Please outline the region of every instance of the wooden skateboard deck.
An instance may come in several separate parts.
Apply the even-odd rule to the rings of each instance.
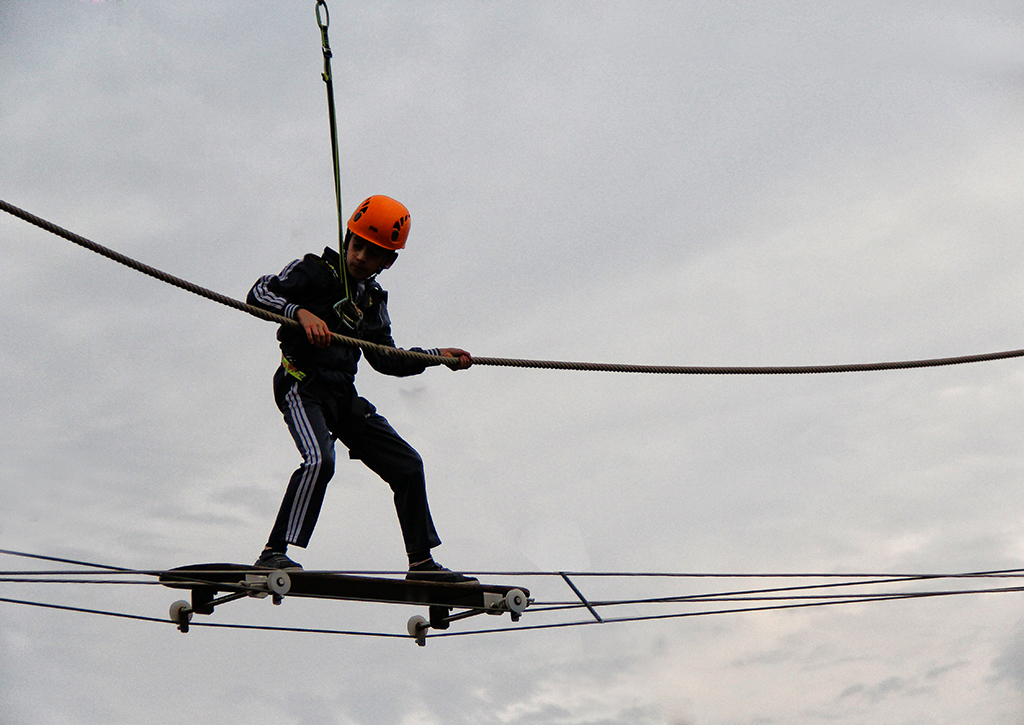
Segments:
[[[171,618],[186,632],[192,613],[211,614],[217,605],[245,597],[273,597],[275,604],[290,596],[325,599],[427,605],[430,612],[429,623],[421,617],[414,617],[409,624],[409,632],[423,645],[426,628],[446,629],[451,621],[483,613],[498,614],[509,612],[514,622],[529,604],[529,590],[515,586],[469,583],[450,583],[298,570],[275,570],[259,567],[226,563],[190,565],[161,572],[158,582],[170,588],[191,590],[192,603],[180,601],[171,606]],[[452,617],[451,609],[468,610]]]

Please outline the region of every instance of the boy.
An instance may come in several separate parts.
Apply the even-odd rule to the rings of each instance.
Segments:
[[[340,440],[349,450],[351,458],[360,460],[390,485],[410,563],[407,578],[461,583],[478,581],[440,566],[432,559],[431,550],[440,544],[428,507],[422,459],[392,428],[370,402],[357,395],[354,380],[361,351],[375,370],[395,377],[420,374],[431,364],[332,342],[331,331],[394,348],[386,305],[387,294],[374,279],[379,272],[390,267],[405,244],[410,227],[407,207],[389,197],[378,195],[366,198],[349,219],[341,256],[328,247],[320,257],[310,254],[289,264],[279,275],[261,277],[249,292],[247,303],[299,321],[302,329],[281,325],[277,335],[284,358],[274,377],[275,398],[303,460],[290,479],[283,501],[265,549],[256,562],[257,567],[302,569],[285,554],[290,543],[305,549],[314,528],[335,466],[334,439]],[[456,348],[412,350],[458,359],[457,369],[466,369],[473,363],[469,352]]]

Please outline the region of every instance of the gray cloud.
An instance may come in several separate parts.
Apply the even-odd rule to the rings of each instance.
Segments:
[[[661,364],[812,364],[934,357],[1021,347],[1015,310],[1021,286],[1020,9],[1012,2],[902,2],[829,7],[816,3],[369,3],[331,6],[345,208],[372,192],[392,193],[414,212],[410,246],[383,279],[400,345],[460,345],[479,355]],[[1024,555],[1019,488],[1022,378],[1015,362],[886,374],[758,379],[581,374],[482,367],[400,381],[362,372],[359,388],[424,455],[446,565],[488,570],[569,569],[706,572],[961,572],[1016,568]],[[0,623],[0,703],[12,722],[164,722],[254,714],[285,721],[448,723],[1019,722],[1020,644],[1005,633],[1018,596],[1006,593],[435,640],[422,650],[407,641],[175,628],[6,605]],[[337,240],[322,60],[312,4],[48,2],[0,7],[0,198],[174,274],[239,298],[257,277]],[[297,459],[268,388],[278,358],[272,327],[139,276],[6,215],[0,219],[3,516],[0,547],[150,569],[206,560],[251,561]],[[356,463],[343,461],[304,564],[312,568],[400,569],[404,561],[387,488]],[[245,600],[219,610],[212,621],[404,633],[409,608],[287,600],[283,607]],[[158,587],[6,584],[0,596],[162,617],[176,594]],[[642,582],[585,585],[592,597],[665,594]],[[529,582],[542,600],[571,597],[559,581]]]

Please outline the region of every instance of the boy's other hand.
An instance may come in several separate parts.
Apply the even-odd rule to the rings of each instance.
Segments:
[[[461,370],[469,368],[472,364],[472,357],[469,352],[458,348],[443,348],[439,350],[441,356],[445,357],[458,358],[458,365],[450,368],[454,370]]]

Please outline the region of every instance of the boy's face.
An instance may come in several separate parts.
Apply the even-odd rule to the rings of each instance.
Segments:
[[[365,280],[388,266],[394,261],[395,253],[374,244],[358,236],[353,234],[348,244],[346,256],[346,265],[349,276],[358,281]]]

